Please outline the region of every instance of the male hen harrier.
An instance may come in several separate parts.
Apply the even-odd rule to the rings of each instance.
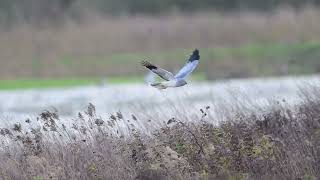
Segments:
[[[162,79],[167,80],[159,83],[152,83],[151,86],[152,86],[159,89],[165,89],[169,87],[178,87],[186,85],[188,83],[184,80],[188,75],[192,73],[192,71],[196,68],[198,64],[200,59],[199,50],[195,49],[185,65],[176,75],[174,75],[170,72],[154,65],[147,61],[143,61],[140,63],[154,73],[158,75],[162,78]]]

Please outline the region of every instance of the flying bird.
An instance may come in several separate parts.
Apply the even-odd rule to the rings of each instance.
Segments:
[[[176,75],[166,70],[156,66],[147,61],[142,61],[141,64],[145,67],[165,80],[166,81],[150,84],[150,85],[158,89],[165,89],[169,87],[179,87],[183,86],[187,84],[186,80],[185,80],[187,76],[191,74],[196,67],[198,66],[200,58],[199,51],[198,49],[195,49],[192,54],[189,58],[187,62],[180,70]]]

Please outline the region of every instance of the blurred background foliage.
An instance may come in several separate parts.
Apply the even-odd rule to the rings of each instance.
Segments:
[[[269,0],[265,1],[249,0],[201,0],[197,1],[187,0],[81,0],[0,0],[0,83],[2,88],[15,87],[23,80],[38,79],[53,79],[54,84],[58,84],[56,78],[62,79],[60,84],[64,85],[68,82],[83,84],[83,82],[97,82],[97,79],[106,77],[111,82],[135,82],[146,73],[137,62],[147,59],[174,72],[178,70],[194,48],[200,48],[202,62],[194,78],[198,80],[214,80],[218,79],[305,74],[320,73],[320,25],[319,0]],[[70,80],[76,78],[80,80]]]
[[[268,1],[256,0],[200,0],[196,1],[190,0],[120,0],[122,1],[114,0],[53,0],[30,0],[26,1],[18,0],[0,0],[0,22],[8,24],[19,21],[38,22],[41,20],[57,20],[67,15],[76,18],[81,18],[82,12],[84,9],[88,9],[96,11],[102,14],[111,15],[146,15],[159,15],[177,11],[177,12],[190,13],[215,10],[216,11],[228,13],[247,10],[269,13],[275,9],[283,6],[290,7],[296,10],[300,10],[306,6],[320,6],[320,0],[266,0]]]

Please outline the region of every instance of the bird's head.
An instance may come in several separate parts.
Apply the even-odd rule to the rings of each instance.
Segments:
[[[179,81],[178,86],[178,87],[186,85],[188,83],[186,81],[182,79],[182,80]]]

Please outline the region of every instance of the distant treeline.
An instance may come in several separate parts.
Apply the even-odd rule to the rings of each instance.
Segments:
[[[287,6],[295,8],[297,10],[307,5],[316,6],[320,5],[320,0],[260,0],[30,0],[26,1],[18,0],[0,0],[0,22],[8,22],[20,20],[26,21],[30,20],[53,19],[58,19],[65,16],[67,14],[76,17],[80,17],[83,10],[87,9],[98,11],[96,12],[112,15],[132,15],[141,14],[156,15],[174,11],[189,13],[205,10],[212,10],[228,12],[243,10],[249,10],[269,12],[278,7],[283,6]]]
[[[123,13],[136,14],[142,13],[153,14],[163,13],[174,10],[185,12],[192,12],[204,10],[231,11],[246,10],[269,11],[274,9],[280,6],[288,6],[299,9],[307,5],[317,6],[320,5],[320,0],[120,0],[92,0],[89,2],[98,5],[99,9],[105,12],[115,14]]]

